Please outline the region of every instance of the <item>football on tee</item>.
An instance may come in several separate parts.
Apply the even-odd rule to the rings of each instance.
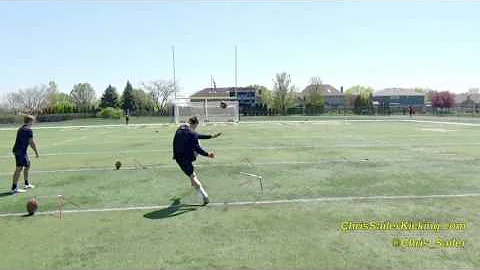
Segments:
[[[122,164],[120,161],[117,161],[115,164],[116,169],[119,170],[121,168]]]
[[[30,214],[28,215],[33,215],[36,211],[38,208],[38,203],[35,198],[30,199],[27,203],[27,212]]]

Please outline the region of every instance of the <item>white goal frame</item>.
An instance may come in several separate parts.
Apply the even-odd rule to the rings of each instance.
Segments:
[[[183,123],[191,116],[197,116],[202,123],[221,122],[239,122],[239,101],[229,97],[215,98],[210,97],[208,98],[192,98],[181,98],[173,99],[174,113],[174,120],[176,124]],[[225,102],[228,106],[225,108],[221,108],[221,102]]]

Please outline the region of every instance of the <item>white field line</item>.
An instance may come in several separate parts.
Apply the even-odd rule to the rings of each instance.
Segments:
[[[82,136],[80,137],[76,137],[68,139],[63,140],[52,144],[51,146],[59,146],[67,143],[74,142],[85,139],[88,137],[86,136]]]
[[[389,144],[385,143],[371,144],[366,143],[362,144],[339,144],[318,146],[306,145],[277,146],[257,146],[253,145],[237,146],[220,146],[215,149],[233,149],[231,150],[252,148],[259,149],[269,149],[273,150],[282,149],[296,149],[300,148],[319,149],[335,148],[335,149],[344,147],[353,148],[367,148],[374,147],[372,148],[389,147],[408,147],[412,148],[419,147],[430,147],[453,146],[480,146],[480,142],[459,142],[457,143],[447,143],[425,144]],[[172,152],[172,149],[166,148],[153,149],[138,150],[129,150],[107,151],[64,152],[52,153],[46,153],[42,152],[40,156],[58,156],[81,155],[98,155],[102,154],[106,155],[117,154],[140,153],[152,153],[156,152],[160,153],[167,152]],[[0,159],[9,159],[14,158],[10,152],[6,155],[0,156]]]
[[[39,129],[78,129],[83,128],[81,129],[96,128],[101,128],[118,127],[122,127],[126,128],[130,127],[151,126],[170,126],[175,125],[172,123],[150,123],[146,124],[129,124],[129,126],[127,126],[123,124],[108,124],[96,125],[98,124],[92,125],[88,125],[66,126],[60,126],[32,126],[33,131],[34,130]],[[8,128],[0,128],[0,131],[7,131],[18,130],[18,127],[12,127]]]
[[[278,123],[288,124],[291,123],[334,123],[357,122],[405,122],[422,123],[439,124],[452,125],[475,126],[480,126],[480,123],[467,123],[463,122],[443,121],[419,120],[396,118],[391,119],[329,119],[321,120],[282,120],[268,121],[268,119],[264,121],[249,121],[236,123],[226,122],[219,122],[212,124],[204,124],[205,126],[216,125],[247,125],[254,124],[267,125],[271,123],[277,124]],[[146,123],[144,124],[131,124],[127,126],[123,124],[115,124],[93,125],[64,126],[33,126],[32,129],[55,129],[96,128],[123,127],[123,128],[146,126],[144,127],[156,126],[171,127],[177,125],[172,123]],[[9,128],[0,128],[0,131],[16,131],[19,127],[11,127]]]
[[[245,175],[258,178],[263,178],[261,176],[249,173],[243,172],[241,172],[239,173]]]
[[[241,166],[264,165],[268,166],[281,165],[317,165],[321,164],[344,163],[358,163],[362,162],[367,163],[369,162],[375,164],[375,163],[394,162],[402,163],[403,162],[412,162],[412,159],[405,159],[383,160],[380,161],[359,159],[357,160],[337,159],[333,160],[304,161],[283,161],[261,162],[247,162],[225,163],[211,163],[195,164],[195,167],[232,167]],[[101,167],[79,168],[69,168],[53,170],[32,170],[30,174],[56,173],[81,172],[115,171],[113,164],[112,167]],[[164,168],[175,168],[179,166],[175,163],[171,163],[169,164],[143,164],[147,169]],[[437,160],[440,162],[463,161],[476,161],[476,158],[466,158],[464,159],[459,159]],[[137,167],[124,167],[119,170],[142,170]],[[11,172],[0,172],[0,176],[12,175],[13,171]]]
[[[450,194],[428,195],[415,195],[393,196],[369,196],[347,197],[329,197],[307,198],[273,200],[253,201],[246,201],[210,203],[207,207],[238,206],[261,205],[287,204],[298,203],[332,202],[347,201],[384,200],[403,200],[426,199],[458,198],[469,197],[476,197],[480,196],[480,193],[473,193],[469,194]],[[64,210],[63,213],[81,213],[104,212],[120,211],[143,210],[150,210],[167,208],[170,205],[154,205],[150,206],[135,206],[111,208],[78,209],[68,210]],[[0,217],[22,216],[26,213],[1,213]],[[42,215],[57,214],[59,211],[47,211],[43,212],[38,212],[34,215]]]
[[[474,123],[456,122],[449,122],[439,121],[421,120],[403,120],[401,121],[408,122],[424,123],[435,124],[445,124],[452,125],[469,126],[480,126],[480,123]]]

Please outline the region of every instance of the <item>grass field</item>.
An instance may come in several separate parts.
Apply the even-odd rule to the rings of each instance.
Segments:
[[[40,159],[32,159],[32,182],[38,187],[24,194],[8,195],[14,163],[10,151],[15,134],[15,130],[0,129],[0,179],[5,193],[0,192],[1,269],[102,268],[290,268],[385,269],[456,268],[469,269],[480,268],[480,215],[479,151],[480,121],[461,119],[471,125],[460,124],[456,118],[416,118],[426,122],[404,121],[408,117],[376,118],[389,121],[345,121],[341,119],[309,118],[317,121],[302,123],[287,120],[304,120],[308,118],[276,118],[274,122],[261,121],[236,124],[202,125],[198,131],[204,133],[224,132],[220,138],[201,141],[203,147],[216,153],[216,160],[201,158],[196,162],[199,177],[206,185],[213,204],[206,207],[195,206],[200,202],[188,180],[171,159],[171,146],[175,125],[148,125],[155,122],[152,118],[141,119],[133,126],[87,127],[91,125],[121,123],[94,120],[69,122],[70,125],[88,125],[84,127],[70,127],[66,124],[34,129],[40,152]],[[458,225],[454,229],[436,231],[406,230],[342,230],[347,221],[357,222],[427,222]],[[394,247],[393,240],[398,239],[428,239],[433,247]],[[26,201],[35,195],[40,203],[39,213],[31,218],[7,213],[24,213]],[[66,196],[65,217],[58,220],[56,212],[58,193]],[[437,241],[453,239],[464,242],[464,247],[438,247]],[[264,193],[261,193],[257,179],[240,174],[246,172],[263,176]],[[113,169],[116,160],[122,161],[124,167],[117,171]],[[446,123],[429,123],[430,119]],[[435,195],[460,195],[450,197]],[[303,201],[294,199],[316,199]]]

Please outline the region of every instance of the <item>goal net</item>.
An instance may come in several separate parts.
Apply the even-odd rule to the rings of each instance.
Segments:
[[[186,121],[191,116],[197,116],[200,122],[239,122],[239,105],[238,101],[229,99],[196,99],[196,101],[192,101],[188,98],[183,98],[181,99],[177,99],[173,101],[175,123],[181,123]],[[223,109],[220,103],[224,102],[227,106]]]

